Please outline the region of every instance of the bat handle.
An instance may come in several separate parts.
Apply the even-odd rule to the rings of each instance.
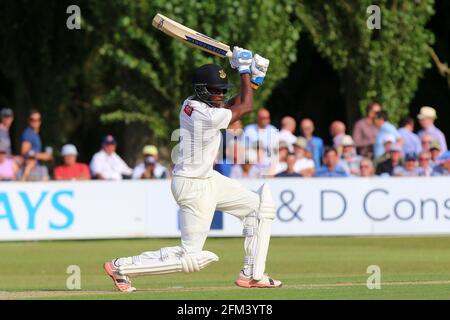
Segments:
[[[253,90],[258,90],[259,86],[255,84],[254,84],[252,81],[251,86]]]

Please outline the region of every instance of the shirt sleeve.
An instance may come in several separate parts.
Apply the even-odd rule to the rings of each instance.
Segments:
[[[222,108],[209,108],[207,113],[210,121],[213,128],[218,129],[226,129],[231,121],[232,113],[230,109]]]
[[[90,168],[94,176],[98,174],[99,172],[100,167],[99,158],[97,154],[95,154],[92,159],[90,164]]]
[[[32,140],[32,138],[30,134],[29,130],[25,130],[22,134],[21,138],[22,142],[26,141],[31,142]]]

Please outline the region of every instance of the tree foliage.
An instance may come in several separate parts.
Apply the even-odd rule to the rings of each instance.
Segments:
[[[372,100],[379,100],[389,112],[392,120],[395,121],[408,112],[408,106],[413,97],[425,68],[430,67],[428,47],[433,41],[433,34],[425,28],[426,23],[433,14],[433,0],[410,1],[406,0],[339,0],[327,2],[311,0],[299,1],[296,11],[304,27],[308,31],[321,54],[328,59],[341,78],[342,89],[345,96],[349,123],[353,122],[358,114],[358,108],[363,113],[368,102]],[[366,23],[369,16],[366,10],[371,5],[378,5],[381,10],[381,29],[369,29]]]
[[[277,83],[287,75],[290,64],[296,59],[296,44],[299,37],[300,25],[294,18],[294,7],[289,0],[258,0],[250,2],[232,0],[212,1],[154,0],[150,1],[138,0],[113,0],[103,4],[92,6],[92,19],[87,23],[92,23],[94,31],[99,23],[108,23],[99,26],[102,33],[109,35],[98,50],[108,68],[105,82],[107,86],[105,91],[94,99],[94,105],[103,110],[102,120],[108,122],[124,121],[128,123],[137,122],[145,123],[156,137],[167,137],[168,132],[176,126],[179,107],[183,99],[192,94],[191,77],[193,70],[204,63],[217,63],[225,66],[232,81],[239,88],[238,78],[229,66],[228,60],[212,56],[165,35],[151,25],[153,16],[159,12],[189,27],[230,45],[237,45],[248,48],[270,59],[271,63],[266,82],[254,95],[258,107],[266,100]],[[114,15],[105,21],[105,12],[109,12]]]

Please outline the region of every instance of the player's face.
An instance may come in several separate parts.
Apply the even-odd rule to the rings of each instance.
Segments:
[[[225,103],[224,101],[224,97],[226,92],[226,90],[216,88],[208,87],[207,89],[210,93],[211,94],[210,99],[211,101],[214,106],[219,108],[224,107]]]

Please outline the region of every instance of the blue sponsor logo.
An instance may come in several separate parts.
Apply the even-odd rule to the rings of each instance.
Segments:
[[[202,47],[208,50],[216,53],[221,55],[225,57],[227,53],[227,51],[214,46],[198,40],[188,36],[186,36],[186,41],[190,42],[191,43],[200,47]]]
[[[11,230],[16,231],[24,229],[29,230],[37,230],[36,221],[38,216],[42,214],[49,216],[48,221],[48,228],[52,230],[64,230],[70,228],[74,222],[74,213],[67,205],[74,196],[73,190],[62,190],[52,193],[48,191],[42,191],[36,197],[36,193],[30,194],[21,190],[17,194],[21,202],[11,201],[12,193],[0,192],[0,231],[5,228],[5,224]],[[17,210],[24,208],[27,214],[26,225],[18,223],[17,218]],[[44,203],[50,204],[53,210],[51,215],[42,209]],[[62,216],[66,219],[62,222],[60,217],[56,218],[59,222],[55,222],[56,216]]]

